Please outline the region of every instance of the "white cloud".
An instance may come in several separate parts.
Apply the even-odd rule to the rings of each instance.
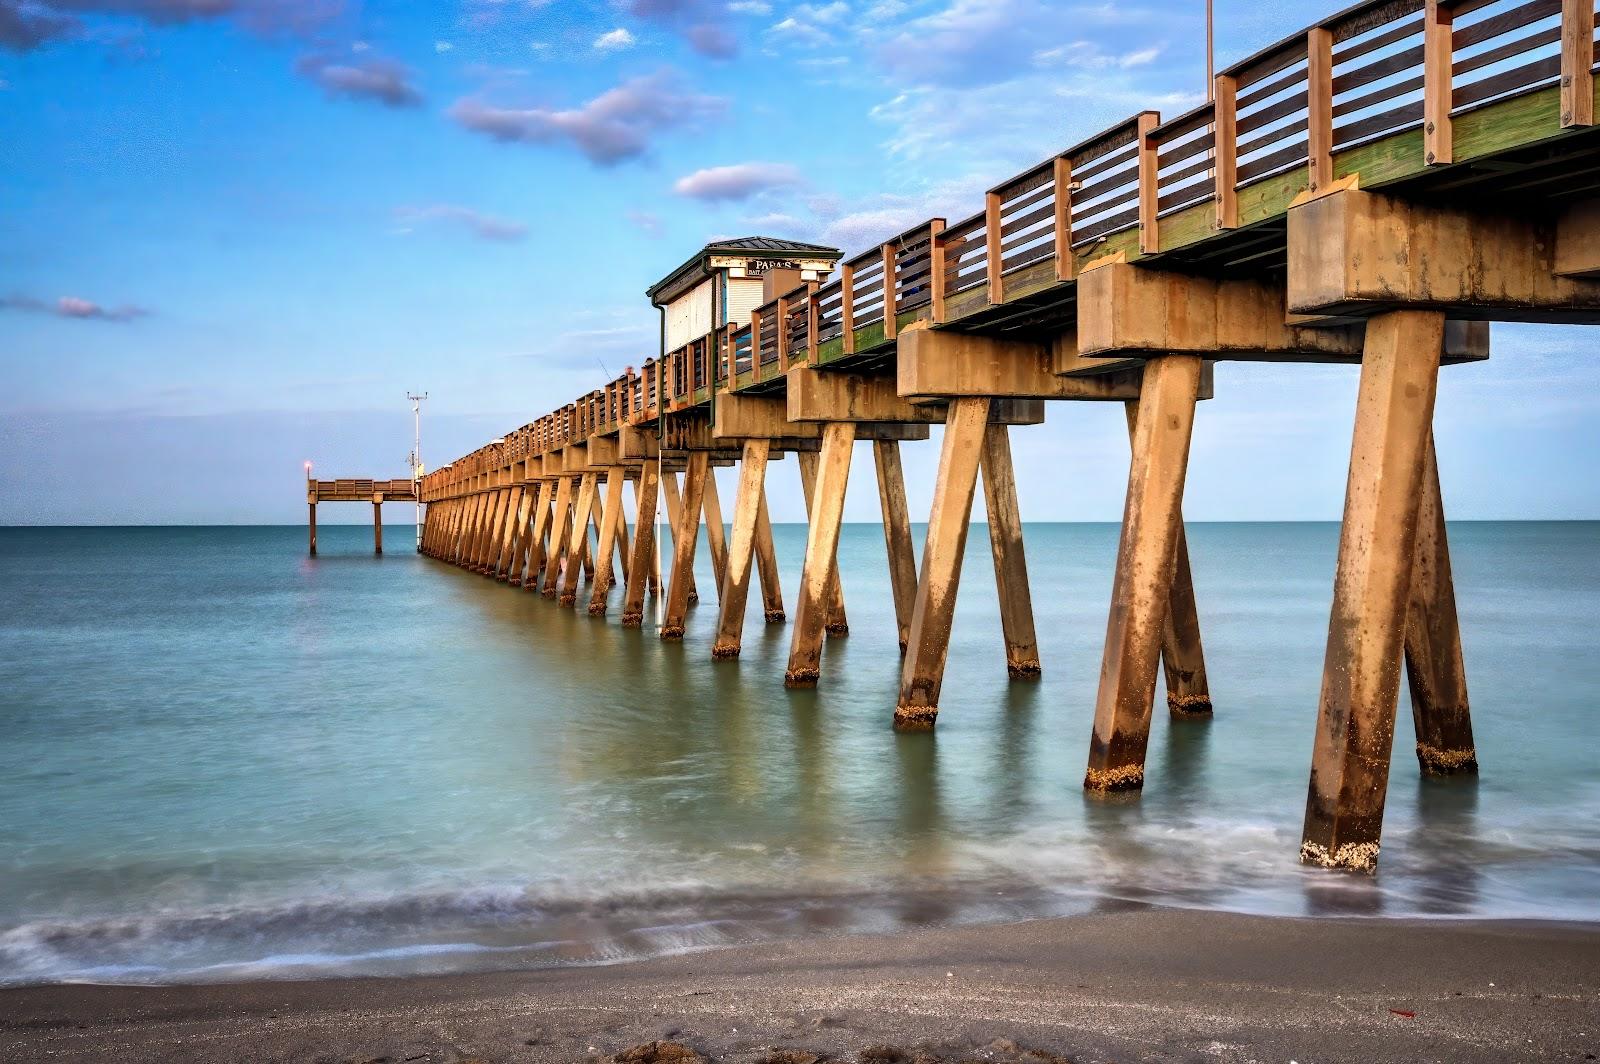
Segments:
[[[742,200],[766,191],[799,185],[802,180],[799,171],[793,165],[767,162],[749,162],[702,169],[681,178],[674,184],[674,191],[679,195],[709,201]]]
[[[770,4],[763,0],[735,0],[727,5],[729,13],[762,16],[770,15],[772,9]]]
[[[791,9],[786,17],[769,28],[769,35],[803,45],[816,46],[834,43],[838,34],[848,29],[847,18],[850,12],[847,4],[837,1],[829,4],[802,3]]]
[[[626,214],[627,219],[643,232],[647,237],[658,238],[663,234],[663,225],[661,219],[655,213],[639,210],[629,210]]]
[[[439,40],[434,43],[434,49],[436,53],[442,54],[453,50],[454,46],[450,41]]]
[[[438,222],[462,227],[481,239],[499,242],[519,241],[525,238],[528,230],[525,224],[487,214],[467,207],[451,204],[437,204],[426,206],[406,206],[395,209],[396,219],[407,222]],[[400,235],[408,235],[415,231],[413,226],[403,226],[395,231]]]
[[[619,27],[597,37],[593,43],[593,48],[597,51],[609,53],[626,50],[634,46],[636,40],[633,34],[625,28]]]
[[[694,93],[681,86],[672,71],[662,71],[649,76],[630,79],[576,107],[560,110],[548,107],[513,108],[497,106],[473,97],[461,98],[449,109],[449,115],[465,128],[500,141],[539,144],[569,142],[597,165],[608,166],[646,154],[654,137],[668,129],[695,126],[724,111],[726,100]]]

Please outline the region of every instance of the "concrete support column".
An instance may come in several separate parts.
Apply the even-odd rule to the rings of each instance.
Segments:
[[[379,556],[383,554],[381,499],[375,498],[373,502],[374,554]]]
[[[464,500],[462,520],[450,558],[453,565],[464,566],[477,526],[478,515],[483,503],[483,496],[475,492]]]
[[[813,484],[807,489],[810,499],[808,537],[785,687],[811,687],[818,682],[824,630],[832,619],[832,607],[836,600],[832,592],[839,586],[836,557],[856,428],[853,422],[829,422],[823,426],[821,450]]]
[[[505,515],[498,537],[490,568],[490,575],[503,582],[507,580],[507,574],[510,568],[514,542],[518,539],[518,519],[523,505],[524,487],[520,484],[510,487],[505,509]]]
[[[1085,786],[1095,794],[1141,789],[1154,690],[1174,571],[1184,483],[1202,363],[1200,356],[1170,354],[1151,359],[1145,367],[1134,437],[1130,477],[1116,565]]]
[[[629,529],[629,524],[625,508],[621,503],[620,494],[615,539],[615,548],[617,559],[617,573],[625,586],[629,578],[629,555],[632,541]],[[635,483],[635,494],[637,494],[637,487]]]
[[[703,503],[708,550],[710,554],[715,584],[719,594],[719,603],[727,566],[727,544],[715,472],[711,471],[706,478]]]
[[[892,593],[898,629],[898,642],[901,654],[905,654],[909,639],[911,617],[917,592],[917,566],[898,441],[874,440],[873,447]]]
[[[726,562],[726,570],[719,591],[719,610],[718,629],[712,652],[713,659],[732,659],[740,654],[760,514],[763,510],[765,473],[770,451],[770,440],[751,438],[744,443],[735,507],[731,542]]]
[[[625,478],[623,467],[614,466],[607,469],[606,474],[602,519],[596,552],[598,560],[597,575],[592,588],[588,611],[590,615],[603,616],[606,611],[609,591],[614,581],[612,554],[616,550],[618,533],[622,523],[623,497]]]
[[[480,551],[476,570],[482,575],[494,576],[498,560],[502,534],[506,521],[511,495],[511,488],[500,488],[494,494],[490,518]]]
[[[453,564],[459,566],[474,529],[477,511],[483,501],[481,495],[473,494],[460,500],[460,512],[456,529],[453,535],[448,560]]]
[[[1444,320],[1441,312],[1405,310],[1380,314],[1368,320],[1301,854],[1306,863],[1371,872],[1377,863],[1412,579]]]
[[[580,557],[582,563],[584,576],[593,583],[597,577],[595,553],[591,546],[590,535],[591,528],[597,543],[599,535],[599,510],[591,504],[588,517],[584,524],[583,532],[581,536]],[[599,498],[598,476],[596,474],[594,494],[595,500]]]
[[[1444,514],[1434,443],[1430,432],[1426,453],[1406,628],[1405,655],[1415,725],[1416,751],[1424,776],[1475,775],[1478,770]]]
[[[587,551],[590,519],[596,491],[597,475],[593,472],[582,473],[574,514],[571,523],[571,537],[568,549],[568,559],[560,589],[558,604],[563,607],[575,607],[579,577],[583,569],[582,561]]]
[[[530,525],[530,541],[523,585],[526,590],[537,591],[540,587],[540,578],[549,556],[548,545],[557,485],[554,480],[546,479],[541,481],[539,494]]]
[[[636,484],[636,520],[631,552],[627,569],[627,580],[621,624],[625,627],[641,627],[645,592],[653,577],[655,569],[656,510],[659,493],[658,464],[652,460],[646,460],[643,464],[640,477]]]
[[[896,730],[921,731],[934,729],[972,506],[992,402],[986,398],[956,398],[949,405],[933,502],[927,531],[894,722]]]
[[[317,556],[317,504],[313,501],[308,503],[308,556],[313,557]]]
[[[997,585],[1008,673],[1012,679],[1035,679],[1042,675],[1023,542],[1023,529],[1019,510],[1007,426],[990,424],[986,429],[981,467],[991,545]]]
[[[542,593],[545,598],[555,599],[558,592],[558,584],[565,558],[567,541],[570,535],[572,500],[572,477],[560,476],[557,481],[557,492],[550,527],[550,536],[544,572]]]
[[[682,505],[677,472],[668,471],[662,480],[667,511],[667,524],[674,538],[674,551],[679,528],[683,522]],[[686,602],[691,605],[697,603],[699,599],[695,578],[692,569],[686,575]]]
[[[756,563],[762,590],[764,619],[769,624],[786,622],[786,615],[766,496],[763,490],[758,507],[755,545]]]
[[[831,566],[832,575],[828,593],[829,604],[825,629],[830,636],[846,636],[849,631],[841,579],[836,566]],[[820,456],[819,452],[801,452],[796,455],[798,463],[809,524],[812,519]]]
[[[1174,574],[1168,601],[1167,619],[1164,626],[1161,651],[1169,712],[1173,720],[1209,720],[1213,711],[1205,668],[1203,647],[1185,530],[1180,514],[1177,536]],[[1131,444],[1135,434],[1138,414],[1138,400],[1125,402],[1125,414]]]
[[[472,511],[469,523],[464,531],[457,564],[464,568],[471,568],[475,563],[476,553],[488,512],[490,497],[488,492],[477,492],[472,499]]]
[[[484,560],[491,535],[499,502],[499,493],[491,489],[482,493],[483,502],[469,555],[466,560],[467,567],[476,573],[484,570]]]
[[[710,454],[705,451],[691,451],[688,456],[682,496],[678,510],[678,521],[673,534],[673,563],[660,638],[664,640],[681,640],[684,634],[695,555],[699,534],[706,481],[709,475]]]
[[[523,486],[523,494],[514,520],[509,557],[502,579],[511,585],[519,585],[524,571],[529,543],[529,525],[539,486],[539,481],[528,481]]]

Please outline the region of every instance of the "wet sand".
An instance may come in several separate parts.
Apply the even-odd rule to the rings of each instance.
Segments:
[[[377,1062],[678,1060],[679,1045],[713,1062],[904,1061],[1242,1061],[1315,1062],[1593,1060],[1600,1056],[1600,926],[1505,922],[1275,919],[1193,911],[1145,910],[1011,924],[805,940],[695,953],[608,966],[453,976],[157,987],[53,986],[0,990],[0,1061],[282,1061]],[[658,1040],[674,1044],[628,1055],[628,1049]]]

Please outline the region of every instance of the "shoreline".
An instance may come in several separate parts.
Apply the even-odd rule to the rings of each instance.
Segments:
[[[801,939],[687,952],[613,964],[469,974],[155,985],[57,984],[0,989],[0,1059],[158,1061],[598,1061],[645,1043],[669,1038],[716,1062],[762,1062],[779,1048],[817,1059],[853,1061],[872,1047],[893,1047],[907,1061],[978,1060],[1177,1061],[1586,1060],[1600,1056],[1600,925],[1502,920],[1251,916],[1202,910],[1143,909],[1017,922]]]

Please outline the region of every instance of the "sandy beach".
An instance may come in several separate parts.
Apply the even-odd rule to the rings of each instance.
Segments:
[[[1275,919],[1197,911],[1147,910],[1000,925],[805,940],[695,953],[608,966],[439,977],[150,987],[70,985],[17,988],[0,993],[0,1058],[9,1061],[277,1061],[378,1062],[692,1060],[785,1064],[812,1061],[1259,1061],[1302,1062],[1593,1060],[1600,1055],[1600,927],[1521,922]]]

